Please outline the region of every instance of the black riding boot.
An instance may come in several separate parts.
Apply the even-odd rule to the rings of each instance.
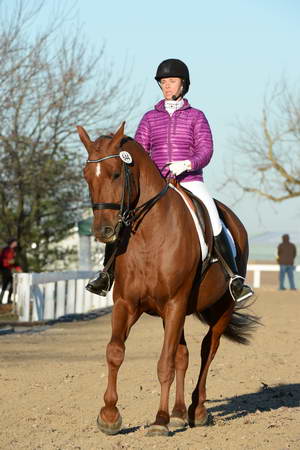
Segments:
[[[229,287],[231,293],[233,297],[236,301],[240,301],[249,297],[253,295],[253,291],[248,285],[244,284],[244,278],[238,274],[238,269],[236,263],[226,231],[222,227],[222,231],[219,235],[214,237],[216,251],[221,260],[224,259],[229,268],[232,273],[229,273],[230,279]],[[225,268],[226,271],[226,265]]]
[[[105,297],[110,289],[113,283],[114,279],[114,259],[110,265],[108,269],[106,270],[99,271],[98,275],[95,278],[90,280],[86,286],[86,289],[94,294]],[[116,248],[117,244],[116,242],[112,243],[107,243],[105,247],[104,268],[112,256]]]

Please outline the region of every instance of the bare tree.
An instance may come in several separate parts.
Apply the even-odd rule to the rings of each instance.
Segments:
[[[65,15],[56,16],[46,29],[33,34],[40,12],[45,6],[43,0],[39,3],[20,0],[11,15],[2,9],[0,37],[0,117],[1,121],[0,136],[0,208],[1,212],[0,237],[3,241],[12,236],[16,237],[20,242],[19,257],[24,269],[39,270],[57,256],[51,244],[60,240],[68,233],[70,226],[81,214],[86,195],[81,173],[83,155],[75,131],[75,124],[81,124],[100,133],[115,129],[123,118],[128,118],[139,102],[140,95],[128,91],[130,73],[124,69],[115,76],[113,65],[106,62],[104,47],[97,51],[89,49],[89,45],[78,30],[65,36],[61,34]],[[33,242],[38,245],[35,250],[30,250]]]
[[[232,169],[227,177],[227,181],[235,184],[244,192],[250,192],[275,202],[281,202],[285,200],[300,196],[300,98],[299,91],[290,88],[285,80],[284,80],[274,86],[271,92],[265,96],[263,107],[260,120],[252,124],[237,123],[238,136],[231,142],[236,154]]]

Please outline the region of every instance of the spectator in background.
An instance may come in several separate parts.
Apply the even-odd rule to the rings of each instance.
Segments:
[[[16,256],[17,240],[14,238],[8,241],[7,246],[1,251],[0,256],[0,269],[2,276],[2,290],[0,296],[0,304],[1,304],[6,290],[9,289],[8,298],[8,303],[12,303],[11,299],[13,288],[13,279],[12,272],[20,272],[22,271],[21,267],[17,266],[15,260]]]
[[[286,273],[289,279],[290,289],[292,290],[296,290],[294,279],[294,269],[295,271],[294,261],[297,253],[295,245],[289,241],[289,235],[285,233],[282,237],[282,243],[279,244],[277,250],[277,260],[280,266],[279,279],[279,290],[285,290],[284,283]]]

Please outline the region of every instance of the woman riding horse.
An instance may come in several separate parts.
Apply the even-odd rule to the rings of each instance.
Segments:
[[[213,148],[212,136],[209,124],[203,112],[190,106],[188,100],[184,98],[189,89],[190,82],[189,71],[185,63],[177,59],[168,59],[159,64],[155,78],[163,92],[164,99],[154,106],[156,107],[144,115],[135,134],[135,139],[148,152],[163,176],[167,176],[169,172],[176,176],[181,185],[190,191],[203,202],[209,213],[214,237],[214,243],[217,253],[225,259],[225,269],[229,269],[228,273],[230,277],[229,283],[230,291],[233,297],[237,301],[250,297],[253,293],[252,289],[244,283],[244,279],[239,273],[227,233],[222,224],[214,201],[203,182],[203,168],[208,165],[212,156]],[[93,293],[105,296],[112,283],[113,277],[113,262],[108,269],[100,272],[97,278],[89,282],[86,288]],[[114,251],[114,245],[107,244],[104,265],[110,260]]]
[[[117,385],[118,372],[125,357],[125,344],[131,329],[143,313],[161,317],[164,329],[163,345],[157,365],[157,374],[161,386],[160,399],[155,420],[148,431],[148,435],[169,435],[169,427],[182,428],[188,423],[192,426],[202,426],[208,422],[208,413],[206,407],[206,381],[210,365],[217,351],[222,334],[238,343],[247,343],[249,334],[257,323],[257,318],[247,312],[247,301],[235,302],[228,290],[228,279],[220,261],[209,265],[205,272],[202,252],[192,214],[186,213],[186,206],[179,192],[163,178],[149,155],[138,142],[125,138],[124,123],[113,136],[101,136],[94,141],[90,139],[83,127],[77,127],[80,138],[89,154],[84,171],[84,176],[88,184],[94,213],[93,228],[95,238],[107,245],[116,242],[117,254],[113,253],[107,265],[115,258],[116,279],[113,292],[112,327],[111,338],[106,349],[108,372],[104,403],[97,418],[99,429],[107,434],[117,434],[121,428],[122,418],[117,405],[118,399]],[[185,401],[185,377],[188,366],[189,355],[184,332],[185,316],[194,314],[209,325],[209,329],[202,342],[201,349],[201,366],[189,409]],[[221,217],[228,227],[235,241],[237,254],[237,265],[242,276],[246,274],[248,251],[247,233],[241,222],[229,208],[219,203]],[[176,383],[175,401],[171,414],[169,408],[170,388],[175,379]],[[212,232],[207,233],[208,248],[212,249]],[[208,216],[204,213],[205,229],[210,230]]]

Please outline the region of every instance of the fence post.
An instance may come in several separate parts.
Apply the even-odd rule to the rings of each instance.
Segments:
[[[66,313],[68,314],[72,314],[75,312],[76,292],[76,279],[72,279],[67,281],[67,292],[66,309]]]
[[[14,293],[14,300],[17,306],[17,312],[20,321],[30,321],[31,317],[30,316],[30,301],[31,295],[32,273],[13,273]]]
[[[253,287],[256,288],[260,288],[261,280],[261,274],[260,270],[254,270],[253,277]]]
[[[85,280],[83,279],[77,279],[76,282],[76,297],[75,312],[78,313],[82,313],[84,310],[84,298]]]
[[[32,284],[32,290],[33,304],[32,317],[32,321],[41,320],[45,319],[44,318],[44,310],[45,306],[44,301],[44,291],[43,287],[36,284]],[[34,280],[31,281],[34,283]]]
[[[59,318],[65,314],[65,308],[66,288],[66,283],[68,283],[64,280],[60,281],[57,281],[56,300],[56,305],[55,318]]]
[[[44,319],[54,319],[55,317],[55,283],[53,282],[48,282],[45,287],[44,306]]]

